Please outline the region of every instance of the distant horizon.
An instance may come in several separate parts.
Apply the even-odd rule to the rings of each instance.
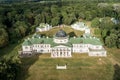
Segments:
[[[99,2],[97,3],[104,2],[102,3],[107,2],[120,2],[120,0],[0,0],[0,3],[4,3],[2,4],[7,3],[11,3],[24,2],[35,2],[46,1],[50,1],[48,2],[53,1],[73,1],[71,2],[75,1],[74,2],[78,1],[82,1],[93,2]]]

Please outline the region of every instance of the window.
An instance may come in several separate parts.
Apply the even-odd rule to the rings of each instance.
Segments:
[[[99,48],[97,45],[96,48]]]
[[[28,49],[28,47],[25,47],[25,49]]]

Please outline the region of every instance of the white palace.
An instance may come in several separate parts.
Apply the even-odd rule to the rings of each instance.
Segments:
[[[40,23],[38,27],[36,28],[36,32],[40,32],[47,31],[53,28],[52,27],[52,26],[47,23]]]
[[[41,37],[40,35],[36,34],[34,34],[31,38],[25,39],[25,40],[22,45],[22,50],[20,51],[19,52],[20,55],[29,55],[40,54],[44,54],[48,53],[51,54],[51,57],[56,58],[61,57],[65,58],[72,57],[72,54],[78,53],[79,54],[88,54],[90,56],[106,56],[106,51],[103,47],[103,45],[99,39],[95,37],[92,37],[86,29],[84,36],[83,34],[83,37],[68,37],[70,36],[66,34],[66,32],[61,29],[54,35],[53,34],[53,38],[45,37]]]

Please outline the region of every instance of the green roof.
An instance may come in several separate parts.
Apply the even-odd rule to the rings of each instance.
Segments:
[[[31,43],[34,44],[50,44],[54,41],[53,40],[52,38],[34,38],[30,39]]]
[[[32,45],[32,44],[29,40],[25,40],[22,45]]]
[[[31,37],[33,38],[26,39],[23,43],[22,45],[26,45],[39,44],[50,44],[53,48],[55,46],[62,45],[70,47],[72,47],[72,44],[88,44],[99,45],[103,45],[99,39],[94,37],[85,37],[87,38],[82,37],[70,38],[68,43],[64,44],[58,44],[53,42],[53,38],[45,38],[35,37]]]
[[[87,38],[80,37],[76,38],[70,38],[70,42],[73,44],[80,44],[80,43],[84,44],[88,44],[99,45],[103,45],[99,39],[97,38],[89,37]]]
[[[92,38],[84,38],[83,41],[84,44],[88,44],[99,45],[103,45],[99,39],[98,38],[94,38],[90,37]]]
[[[30,39],[30,40],[32,44],[38,44],[43,43],[45,42],[41,39],[37,38],[34,38]]]
[[[86,33],[82,36],[85,36],[87,38],[93,37],[90,35],[92,34]]]
[[[70,38],[70,40],[69,41],[74,44],[83,43],[83,38],[77,37],[79,38]]]
[[[70,47],[72,47],[72,44],[69,42],[65,44],[58,44],[53,42],[51,45],[52,47],[62,45]]]
[[[52,44],[53,43],[53,39],[51,38],[42,38],[42,39],[44,42],[44,44]]]

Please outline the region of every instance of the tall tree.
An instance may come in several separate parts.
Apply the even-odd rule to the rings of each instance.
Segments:
[[[94,18],[91,22],[91,26],[94,27],[99,27],[100,23],[99,18]]]
[[[108,36],[105,38],[105,42],[106,46],[111,47],[117,47],[116,43],[117,45],[117,39],[118,39],[117,35],[113,34],[110,34],[110,36]]]
[[[21,68],[20,65],[20,60],[16,59],[13,60],[13,58],[7,59],[4,58],[0,60],[0,79],[3,80],[16,80]]]
[[[9,40],[8,39],[8,34],[4,28],[0,28],[0,48],[5,46],[6,45],[7,45]],[[0,26],[1,26],[1,25],[0,24]]]

